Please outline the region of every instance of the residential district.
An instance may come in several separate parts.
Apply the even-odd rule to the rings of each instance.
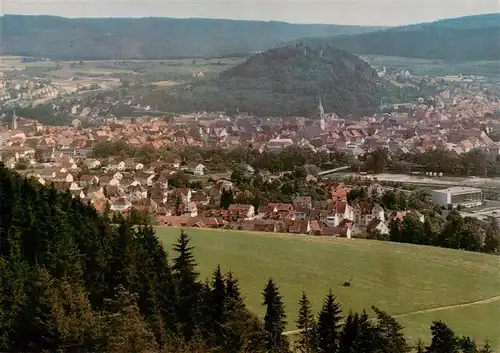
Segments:
[[[145,112],[143,116],[118,118],[110,114],[99,114],[98,123],[87,124],[88,118],[96,108],[89,108],[76,103],[70,108],[75,117],[70,126],[47,126],[35,120],[13,116],[0,132],[0,159],[5,166],[15,169],[43,185],[50,185],[92,204],[98,211],[127,214],[134,210],[149,214],[157,225],[184,227],[207,227],[352,237],[375,228],[382,234],[389,232],[388,222],[412,212],[423,222],[425,217],[417,210],[391,211],[373,201],[353,202],[347,197],[355,185],[326,178],[328,173],[308,172],[306,180],[327,193],[320,204],[309,194],[294,194],[287,203],[262,200],[256,202],[238,203],[231,197],[225,205],[222,198],[236,186],[230,170],[210,170],[210,161],[180,157],[179,151],[185,148],[217,149],[228,150],[242,147],[269,154],[296,147],[323,154],[343,153],[353,160],[359,160],[376,150],[384,149],[392,156],[440,150],[455,158],[474,150],[480,150],[495,161],[500,154],[500,143],[490,138],[500,132],[499,102],[484,92],[459,92],[453,95],[446,91],[436,98],[437,104],[426,104],[423,100],[412,108],[398,107],[391,113],[380,113],[354,121],[339,118],[336,114],[325,113],[319,101],[317,118],[261,118],[244,115],[229,117],[221,113],[196,113],[172,117],[150,116]],[[444,207],[449,205],[471,207],[481,205],[483,198],[481,189],[454,188],[431,192],[432,201]],[[170,151],[170,158],[138,158],[123,151],[103,156],[94,151],[107,143],[121,143],[129,148]],[[283,173],[270,170],[257,170],[247,164],[247,173],[260,173],[267,179],[279,178]],[[170,181],[180,174],[202,182],[179,185]],[[385,187],[376,182],[365,184],[370,193],[383,193]],[[496,211],[492,211],[489,216],[496,218]]]

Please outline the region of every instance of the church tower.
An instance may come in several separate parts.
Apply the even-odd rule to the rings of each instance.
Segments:
[[[318,114],[319,118],[323,118],[324,116],[324,108],[323,108],[321,96],[319,96],[318,109],[317,107],[318,111]]]
[[[324,131],[326,128],[325,116],[324,109],[322,103],[321,96],[319,97],[318,108],[318,112],[320,128]]]
[[[17,117],[15,109],[14,108],[12,119],[12,131],[17,130],[18,127],[17,122]]]

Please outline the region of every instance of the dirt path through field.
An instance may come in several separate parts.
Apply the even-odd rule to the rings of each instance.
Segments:
[[[428,313],[451,309],[467,307],[476,305],[487,304],[500,300],[500,296],[496,296],[487,299],[471,302],[453,305],[444,306],[427,309],[420,310],[402,314],[393,315],[394,318],[401,318],[409,316]],[[301,332],[301,330],[294,330],[288,331],[283,333],[283,335],[293,335]]]

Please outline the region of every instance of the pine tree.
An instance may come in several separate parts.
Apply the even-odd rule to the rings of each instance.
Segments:
[[[341,325],[341,313],[340,304],[337,303],[335,297],[330,290],[324,302],[321,312],[319,313],[317,327],[317,337],[318,347],[321,352],[330,353],[337,352]]]
[[[210,329],[214,336],[215,340],[215,346],[222,346],[224,342],[224,337],[225,333],[223,327],[227,318],[226,305],[226,287],[224,278],[221,272],[220,265],[218,265],[213,273],[211,287],[208,292],[209,298],[208,307],[210,323]]]
[[[241,308],[245,308],[245,305],[241,296],[239,285],[237,279],[233,275],[231,271],[229,271],[225,278],[226,298],[226,311],[230,311]]]
[[[444,323],[440,321],[434,321],[431,326],[432,340],[430,346],[427,346],[426,353],[458,353],[457,340],[454,332]]]
[[[269,352],[276,352],[281,351],[288,345],[282,334],[284,331],[286,324],[286,317],[283,302],[277,286],[273,280],[269,279],[267,284],[262,294],[264,299],[263,304],[266,308],[266,311],[264,319],[264,329],[267,333],[267,340],[266,347]]]
[[[305,292],[303,292],[301,298],[299,302],[299,311],[297,323],[297,327],[300,331],[299,337],[296,344],[299,352],[309,353],[315,351],[314,335],[315,327],[314,316],[311,310],[311,306],[309,301]]]
[[[137,269],[138,273],[137,280],[138,306],[142,314],[154,329],[155,335],[159,344],[163,340],[165,325],[171,328],[173,324],[172,319],[169,314],[172,309],[174,299],[173,284],[171,269],[168,262],[167,255],[155,234],[154,229],[150,226],[139,227],[136,238],[137,257],[136,260],[139,265]]]
[[[110,260],[110,265],[109,272],[111,275],[109,278],[108,289],[112,291],[116,288],[121,285],[128,291],[134,292],[135,290],[134,286],[137,282],[137,275],[135,259],[136,258],[135,235],[136,235],[134,230],[126,220],[121,223],[117,227],[114,239],[112,241],[112,252]],[[109,298],[113,292],[109,293],[105,296]]]
[[[418,353],[424,353],[425,351],[425,347],[423,341],[419,339],[417,342],[416,346],[415,347],[415,352]]]
[[[385,352],[384,350],[380,349],[378,329],[373,327],[369,321],[367,313],[364,310],[361,314],[349,312],[348,317],[347,315],[341,334],[340,332],[339,343],[338,353],[348,353],[355,352],[362,353]]]
[[[190,244],[190,237],[181,229],[181,233],[173,248],[177,255],[174,259],[173,272],[177,295],[177,301],[175,305],[176,320],[180,325],[181,332],[186,340],[189,340],[194,334],[197,324],[201,322],[200,317],[200,305],[202,286],[197,280],[199,275],[196,269],[196,263],[193,254],[193,248]]]
[[[140,313],[136,303],[137,296],[129,293],[123,286],[118,286],[112,299],[105,300],[103,320],[105,324],[106,334],[105,347],[102,351],[115,353],[124,352],[152,352],[156,347],[155,338],[144,319]]]
[[[480,349],[478,353],[493,353],[493,351],[490,344],[488,340],[486,340],[486,342],[484,346]]]
[[[476,344],[472,339],[471,341],[470,337],[464,336],[466,337],[461,337],[457,340],[457,344],[458,348],[461,353],[477,353],[478,349]]]
[[[407,343],[403,333],[403,327],[393,317],[373,306],[371,307],[375,312],[377,316],[377,327],[380,333],[380,341],[381,347],[384,352],[391,353],[402,353],[409,352],[410,348]]]
[[[233,353],[251,351],[256,352],[260,352],[264,350],[263,344],[264,342],[263,329],[259,319],[248,311],[241,296],[237,280],[230,271],[225,277],[226,299],[225,305],[226,319],[223,324],[224,336],[224,351]]]

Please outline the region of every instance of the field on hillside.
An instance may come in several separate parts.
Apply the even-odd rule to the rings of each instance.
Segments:
[[[65,78],[73,76],[98,76],[128,74],[159,75],[174,75],[190,77],[195,72],[202,72],[206,74],[216,74],[240,63],[245,58],[203,59],[155,60],[110,60],[84,61],[80,62],[76,61],[54,61],[48,60],[44,61],[22,62],[22,57],[14,56],[2,56],[0,59],[0,69],[5,71],[20,70],[28,70],[33,73],[40,72],[56,78]],[[163,81],[161,78],[156,81]]]
[[[418,75],[440,76],[457,75],[461,73],[464,75],[480,75],[496,77],[500,76],[498,61],[481,61],[459,62],[455,63],[438,60],[432,60],[426,59],[385,56],[367,55],[366,58],[371,64],[379,67],[384,66],[399,69],[408,69]]]
[[[419,339],[428,340],[430,335],[429,328],[432,320],[444,319],[457,333],[470,336],[481,343],[488,336],[492,344],[500,350],[500,338],[498,334],[500,306],[499,258],[489,255],[437,248],[393,243],[348,239],[325,238],[215,230],[187,229],[195,247],[195,255],[200,267],[202,279],[207,278],[219,262],[224,271],[231,269],[240,281],[243,294],[250,309],[259,314],[263,314],[260,294],[269,276],[274,278],[279,284],[287,309],[289,331],[295,328],[297,306],[302,290],[306,290],[316,312],[320,309],[322,300],[331,287],[345,311],[351,308],[355,310],[368,309],[373,304],[393,315],[401,315],[400,322],[405,325],[405,332],[412,341]],[[180,231],[174,228],[158,228],[157,233],[169,252]],[[487,303],[462,306],[455,306],[492,298],[499,297]],[[351,280],[352,287],[342,287],[344,280]],[[413,313],[427,309],[434,310],[420,313]]]

